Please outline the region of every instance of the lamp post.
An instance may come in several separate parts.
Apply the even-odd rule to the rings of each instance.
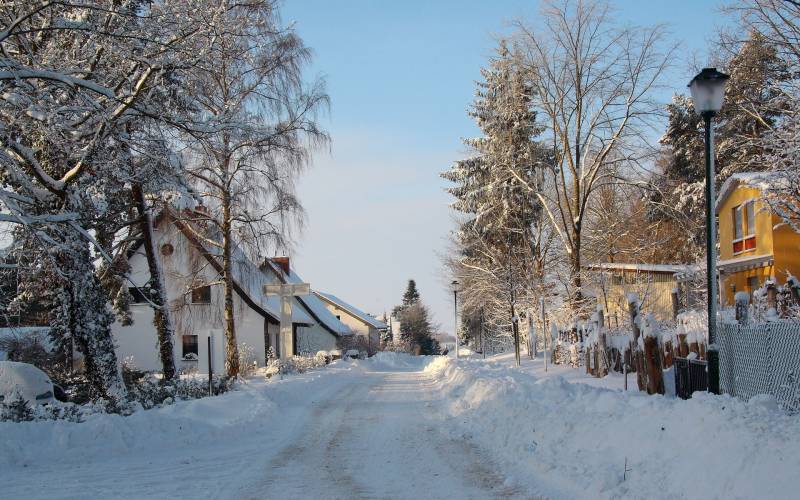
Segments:
[[[725,91],[725,85],[730,76],[720,72],[713,68],[705,68],[690,81],[689,86],[693,100],[695,111],[703,117],[705,126],[705,152],[706,174],[705,196],[706,200],[707,282],[708,344],[708,374],[709,378],[708,391],[719,394],[719,360],[716,342],[717,291],[716,264],[716,246],[715,197],[714,188],[715,182],[712,120],[722,107]]]
[[[458,286],[459,282],[457,280],[453,280],[451,284],[453,285],[454,301],[454,327],[455,349],[455,358],[458,359],[459,357],[458,332],[458,317],[457,300]]]

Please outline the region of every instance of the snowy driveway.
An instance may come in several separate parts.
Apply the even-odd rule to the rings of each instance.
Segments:
[[[0,424],[0,431],[19,435],[0,434],[0,476],[4,498],[303,498],[459,498],[526,497],[507,487],[490,459],[466,439],[450,439],[444,416],[436,410],[440,391],[431,375],[421,371],[425,364],[384,365],[372,362],[355,364],[341,362],[327,369],[270,383],[254,380],[241,390],[221,397],[187,402],[125,418],[103,415],[82,424],[39,422],[27,424]]]

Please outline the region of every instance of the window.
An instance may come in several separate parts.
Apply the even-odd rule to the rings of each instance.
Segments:
[[[741,205],[733,208],[733,220],[734,236],[734,240],[741,240],[743,237],[742,207]]]
[[[194,304],[211,304],[211,289],[209,285],[194,287],[191,293],[191,302]]]
[[[754,201],[750,200],[741,205],[734,207],[732,216],[733,222],[733,253],[736,254],[757,248],[756,247],[755,222],[755,210]]]
[[[134,304],[147,303],[144,293],[140,288],[134,287],[129,287],[129,294],[131,295]]]
[[[198,335],[182,335],[182,356],[184,360],[199,360],[198,349]]]
[[[759,280],[757,276],[752,276],[747,278],[747,284],[748,288],[751,293],[756,290],[760,287]]]
[[[170,243],[166,243],[161,246],[161,254],[164,256],[171,256],[174,252],[174,247]]]
[[[755,218],[754,201],[751,200],[744,204],[745,210],[745,217],[746,227],[745,236],[755,236]]]

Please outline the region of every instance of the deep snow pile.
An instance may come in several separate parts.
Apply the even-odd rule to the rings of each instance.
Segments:
[[[716,397],[700,394],[687,401],[570,383],[561,377],[538,378],[505,366],[473,360],[455,361],[441,357],[433,360],[424,370],[437,381],[441,396],[442,411],[456,422],[455,437],[471,440],[488,451],[510,476],[508,481],[536,485],[538,493],[554,498],[796,498],[796,475],[800,468],[800,418],[784,415],[769,399],[757,398],[750,402],[743,402],[726,396]]]

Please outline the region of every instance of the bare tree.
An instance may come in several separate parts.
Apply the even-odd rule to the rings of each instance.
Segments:
[[[518,21],[516,41],[521,50],[530,81],[532,104],[545,128],[544,140],[551,143],[555,162],[547,171],[546,190],[529,185],[530,192],[539,199],[569,258],[570,270],[569,289],[573,307],[580,303],[583,230],[589,204],[595,191],[606,184],[620,182],[617,173],[639,165],[652,154],[646,135],[660,108],[651,96],[674,50],[663,46],[664,31],[661,27],[637,28],[619,28],[612,23],[610,8],[605,2],[585,0],[548,1],[543,7],[538,28]]]
[[[302,71],[311,54],[292,28],[282,25],[274,0],[257,0],[241,3],[208,1],[202,2],[204,8],[190,13],[202,27],[205,38],[200,42],[209,55],[204,64],[195,68],[190,88],[197,111],[197,119],[186,139],[189,146],[188,160],[190,171],[206,209],[193,212],[194,224],[186,225],[209,248],[217,252],[222,262],[227,374],[234,377],[239,371],[234,315],[233,267],[234,253],[249,250],[255,253],[268,243],[284,247],[291,223],[299,221],[303,211],[294,194],[294,182],[297,175],[308,162],[310,149],[326,142],[329,138],[316,124],[317,113],[328,103],[322,82],[316,81],[309,87],[302,81]]]

